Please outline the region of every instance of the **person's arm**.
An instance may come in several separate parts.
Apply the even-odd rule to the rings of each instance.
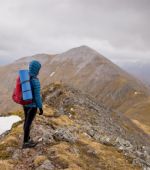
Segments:
[[[43,106],[42,105],[41,90],[40,83],[39,79],[35,78],[36,79],[33,79],[32,83],[33,81],[33,92],[34,98],[37,108],[39,108],[41,114],[43,112],[42,108]]]

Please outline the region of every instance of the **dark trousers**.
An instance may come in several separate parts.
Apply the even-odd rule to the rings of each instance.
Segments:
[[[24,128],[24,144],[26,141],[27,143],[30,138],[30,130],[32,122],[34,119],[37,112],[37,108],[23,107],[24,109],[24,117],[25,115],[24,125],[23,130]]]

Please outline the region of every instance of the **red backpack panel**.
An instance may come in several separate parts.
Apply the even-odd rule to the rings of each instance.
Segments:
[[[23,105],[27,105],[32,103],[33,101],[32,100],[26,101],[23,100],[22,95],[22,91],[20,77],[18,76],[16,80],[16,86],[13,92],[12,98],[14,102],[16,102],[18,104]]]

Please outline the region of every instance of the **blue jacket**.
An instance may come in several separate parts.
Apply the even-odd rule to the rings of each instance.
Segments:
[[[33,107],[42,108],[42,104],[41,93],[40,95],[41,91],[40,82],[38,78],[37,79],[37,75],[38,75],[41,68],[41,64],[37,61],[36,62],[35,60],[31,62],[29,66],[29,72],[31,79],[31,83],[33,98],[33,103],[25,106],[28,107]]]

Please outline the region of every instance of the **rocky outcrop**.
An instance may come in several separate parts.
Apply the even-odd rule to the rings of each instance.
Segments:
[[[115,147],[126,155],[133,158],[133,163],[137,163],[144,167],[150,167],[149,151],[150,147],[149,136],[147,135],[127,118],[123,115],[121,115],[113,110],[106,108],[102,103],[101,105],[97,103],[87,95],[81,93],[83,92],[74,89],[67,86],[53,86],[47,87],[47,90],[43,91],[43,96],[45,103],[53,107],[56,107],[58,111],[62,114],[68,115],[71,118],[79,125],[82,131],[86,132],[87,135],[99,142],[105,145],[109,146],[113,146]],[[56,96],[51,94],[57,94]],[[48,89],[51,89],[50,92]]]

